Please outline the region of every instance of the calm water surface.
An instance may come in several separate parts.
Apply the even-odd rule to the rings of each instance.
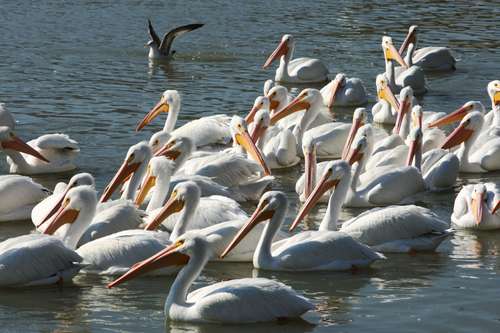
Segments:
[[[296,54],[321,58],[329,64],[332,74],[341,71],[363,79],[374,101],[374,77],[384,69],[380,42],[382,34],[388,33],[400,44],[410,23],[421,25],[420,45],[445,45],[452,47],[459,62],[455,73],[429,75],[429,92],[422,101],[426,110],[452,111],[467,100],[480,100],[489,106],[485,85],[491,80],[500,78],[498,23],[500,7],[490,2],[459,2],[425,1],[418,4],[393,1],[383,5],[367,4],[363,1],[249,1],[237,3],[230,1],[79,1],[72,4],[56,1],[3,0],[0,5],[0,101],[6,103],[19,122],[17,134],[28,140],[44,133],[65,132],[80,142],[82,151],[78,161],[81,170],[95,174],[99,189],[111,178],[129,146],[144,139],[164,125],[159,119],[139,134],[132,129],[166,89],[178,89],[183,95],[180,123],[214,113],[245,114],[261,90],[263,81],[274,76],[274,72],[260,67],[283,33],[293,33],[297,42]],[[252,276],[266,276],[288,283],[314,301],[321,319],[316,327],[300,323],[256,325],[236,329],[251,332],[354,332],[359,331],[498,332],[500,325],[499,233],[458,232],[434,254],[396,255],[366,271],[357,273],[282,274],[254,271],[251,265],[212,264],[207,267],[195,287],[222,280]],[[172,281],[169,277],[138,279],[112,290],[105,289],[108,278],[79,275],[70,286],[0,290],[0,331],[110,331],[235,332],[235,326],[200,326],[164,323],[163,303]],[[206,23],[205,27],[175,42],[178,57],[167,66],[149,65],[143,45],[147,40],[145,21],[150,16],[161,34],[167,27],[199,21]],[[471,175],[461,178],[453,192],[422,196],[418,203],[433,209],[443,218],[449,220],[455,195],[461,185],[488,179]],[[302,170],[298,168],[280,173],[274,187],[286,191],[292,200],[290,219],[297,209],[293,183]],[[32,223],[27,221],[0,224],[0,240],[30,232]],[[67,180],[72,174],[35,178],[51,188],[58,180]],[[349,121],[352,110],[341,110],[338,117]],[[325,208],[321,206],[310,222],[318,222]],[[343,219],[358,214],[359,210],[344,210]],[[7,172],[3,156],[0,169]],[[487,177],[499,182],[499,174]]]

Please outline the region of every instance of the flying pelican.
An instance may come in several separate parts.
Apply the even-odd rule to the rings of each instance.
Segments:
[[[30,177],[17,175],[2,175],[0,178],[0,222],[23,220],[29,219],[32,210],[39,202],[43,200],[49,195],[50,191],[34,181]]]
[[[368,101],[366,90],[360,78],[349,78],[343,73],[338,73],[334,79],[320,90],[323,97],[324,103],[329,109],[335,106],[358,106],[366,104]]]
[[[426,47],[416,50],[412,56],[412,60],[414,64],[420,67],[425,71],[450,71],[456,69],[455,65],[456,61],[452,54],[450,49],[446,47],[436,47],[432,46],[430,47]],[[416,30],[418,26],[413,24],[409,29],[408,33],[404,41],[399,50],[399,54],[403,54],[410,44],[412,44],[416,46],[417,42]]]
[[[95,190],[88,186],[80,186],[69,191],[66,196],[61,207],[45,227],[42,234],[30,234],[11,238],[0,243],[0,286],[26,286],[52,284],[71,280],[80,270],[82,258],[74,250],[80,237],[90,220],[88,216],[95,213],[91,210],[81,210],[88,204],[95,209],[97,201]]]
[[[166,90],[162,95],[160,100],[149,112],[137,126],[136,131],[140,131],[155,118],[162,113],[168,113],[163,130],[173,136],[185,136],[190,138],[194,143],[196,147],[200,147],[204,146],[217,144],[226,145],[231,141],[230,125],[231,117],[224,115],[215,115],[203,117],[189,122],[174,130],[181,107],[181,96],[177,90]]]
[[[205,24],[191,24],[177,27],[171,30],[165,34],[161,41],[159,37],[155,31],[152,25],[151,20],[148,19],[148,30],[151,40],[145,45],[149,47],[149,53],[148,57],[152,60],[166,60],[172,58],[176,51],[171,49],[174,39],[188,32],[201,28]]]
[[[218,282],[196,290],[188,294],[189,289],[193,281],[197,279],[210,257],[213,250],[210,242],[198,235],[186,234],[177,239],[173,244],[149,258],[136,264],[130,271],[108,285],[111,288],[144,273],[160,267],[183,266],[173,284],[167,297],[164,308],[165,315],[168,320],[202,323],[231,323],[236,324],[274,321],[286,318],[296,318],[313,309],[314,305],[304,297],[299,295],[291,288],[279,282],[263,278],[249,278]]]
[[[464,186],[456,197],[452,214],[451,219],[454,225],[459,228],[470,229],[491,230],[500,228],[500,216],[496,213],[495,204],[498,206],[498,201],[500,198],[500,189],[497,183],[480,183],[478,184],[472,184]]]
[[[441,148],[444,149],[449,149],[462,144],[460,148],[454,152],[460,160],[460,172],[479,173],[483,173],[498,170],[500,169],[500,137],[494,138],[480,143],[476,142],[480,137],[481,129],[484,122],[483,115],[479,112],[475,111],[465,115],[459,125],[446,139]],[[471,151],[473,147],[473,153]]]
[[[262,68],[267,68],[275,60],[279,58],[281,63],[276,71],[275,81],[279,82],[294,83],[310,83],[323,82],[327,81],[329,72],[327,66],[317,59],[309,58],[300,58],[292,59],[295,47],[295,43],[292,35],[286,34],[282,38],[280,43],[273,53],[269,56]]]
[[[392,206],[381,208],[374,208],[364,212],[358,216],[344,222],[341,226],[340,231],[347,234],[377,251],[388,252],[434,251],[440,243],[450,235],[449,225],[428,209],[412,205],[405,206]],[[292,223],[291,229],[294,229],[327,192],[331,192],[325,214],[317,232],[337,231],[337,223],[341,208],[350,186],[351,180],[351,172],[349,164],[344,161],[330,161],[321,178]]]
[[[402,87],[411,86],[416,95],[421,95],[426,93],[427,91],[424,72],[420,67],[409,64],[403,59],[392,43],[392,38],[387,36],[383,36],[382,41],[382,48],[384,52],[385,64],[385,73],[389,85],[393,91],[398,92]],[[398,62],[403,67],[396,74],[393,60]],[[410,51],[412,52],[413,46]]]
[[[305,231],[285,239],[272,251],[271,247],[273,238],[283,223],[288,209],[288,200],[283,192],[271,191],[265,193],[261,199],[257,208],[248,221],[234,238],[221,256],[224,257],[232,248],[238,244],[253,227],[262,222],[267,222],[254,254],[253,263],[254,267],[259,269],[283,271],[311,271],[334,270],[349,270],[355,267],[365,267],[380,259],[385,259],[383,255],[358,242],[347,234],[335,231]]]

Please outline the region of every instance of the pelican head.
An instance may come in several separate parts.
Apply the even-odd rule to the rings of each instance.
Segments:
[[[330,97],[329,101],[327,105],[328,108],[332,108],[335,102],[336,97],[338,93],[345,84],[347,78],[345,74],[343,73],[338,73],[332,82]]]
[[[140,206],[144,201],[151,189],[156,186],[157,179],[165,179],[169,180],[173,174],[175,169],[175,163],[164,156],[154,156],[149,162],[146,173],[144,177],[138,194],[135,199],[135,205]]]
[[[126,180],[134,174],[144,162],[148,163],[152,156],[151,148],[147,142],[143,141],[134,145],[130,147],[124,160],[122,164],[111,181],[105,189],[100,199],[100,202],[105,202],[109,199],[119,186],[123,184]]]
[[[167,113],[171,112],[176,114],[179,112],[181,103],[181,96],[177,90],[166,90],[162,95],[159,102],[153,107],[138,125],[136,128],[136,131],[140,131],[155,118],[162,113]]]
[[[352,166],[353,164],[362,160],[364,156],[371,156],[372,143],[371,139],[368,135],[364,135],[367,133],[364,128],[362,132],[361,129],[358,134],[355,138],[353,142],[352,147],[347,155],[345,160]]]
[[[418,105],[415,105],[412,109],[411,118],[412,116],[412,128],[418,128],[422,129],[423,113],[423,111],[422,106]]]
[[[318,103],[323,103],[322,95],[319,90],[311,88],[307,88],[303,90],[302,89],[301,93],[286,106],[279,111],[274,113],[271,117],[271,124],[274,125],[280,120],[289,115],[302,110],[309,110],[313,106],[317,106]]]
[[[485,108],[483,104],[479,101],[468,101],[462,106],[456,110],[449,114],[435,121],[428,124],[429,128],[435,127],[439,127],[447,125],[461,120],[468,114],[472,112],[479,112],[483,114],[485,113]]]
[[[174,136],[169,139],[166,144],[155,153],[155,156],[164,156],[171,160],[176,162],[178,168],[195,150],[195,147],[193,142],[190,138],[181,136]]]
[[[0,149],[5,150],[12,150],[23,153],[33,156],[42,161],[49,163],[49,160],[47,159],[41,154],[18,137],[15,134],[9,127],[5,126],[0,126]]]
[[[272,62],[281,57],[289,55],[289,57],[292,49],[293,51],[294,43],[293,36],[288,34],[285,34],[281,39],[281,41],[277,47],[273,52],[268,58],[263,66],[264,69],[268,67],[272,64]]]
[[[342,155],[342,159],[346,160],[344,159],[348,156],[347,155],[351,148],[352,143],[359,129],[366,124],[367,118],[367,112],[366,108],[360,107],[362,108],[356,108],[353,114],[353,120],[351,128],[346,142],[343,149]]]
[[[145,230],[156,230],[164,220],[174,213],[178,213],[184,209],[192,213],[196,208],[200,200],[201,194],[200,188],[192,181],[180,182],[175,186],[170,196],[170,197],[154,218],[149,222],[145,228]]]
[[[417,30],[418,26],[416,25],[411,25],[409,28],[408,33],[406,37],[399,50],[399,54],[403,54],[406,50],[408,48],[409,44],[412,44],[416,46],[417,40]]]
[[[481,129],[484,122],[483,115],[479,112],[475,111],[466,115],[452,133],[448,135],[441,147],[443,149],[449,149],[454,147],[468,140],[476,133]]]
[[[149,144],[153,154],[157,153],[159,149],[163,147],[168,141],[171,137],[171,134],[168,132],[163,130],[157,132],[152,135],[149,141]]]
[[[258,111],[262,109],[270,110],[270,102],[268,97],[266,96],[258,96],[255,100],[251,110],[245,118],[245,122],[248,124],[252,123],[257,112]]]
[[[384,54],[385,59],[386,61],[390,61],[394,60],[398,62],[403,68],[408,68],[408,66],[402,57],[399,52],[394,46],[392,40],[392,38],[388,36],[383,36],[382,39],[382,47]]]
[[[270,89],[266,95],[269,98],[270,106],[269,105],[270,110],[274,112],[284,107],[287,102],[288,96],[288,91],[286,87],[280,85],[276,85]]]
[[[256,162],[260,164],[266,175],[271,175],[270,171],[259,148],[255,144],[249,134],[244,119],[238,116],[233,116],[230,125],[232,135],[234,144],[243,148]]]
[[[402,123],[404,118],[408,113],[411,109],[412,105],[413,93],[413,89],[409,86],[407,86],[402,89],[400,93],[400,100],[397,118],[396,121],[393,131],[394,134],[399,134],[400,132]]]
[[[500,105],[500,80],[496,80],[489,82],[489,83],[487,87],[488,94],[491,100],[492,105],[492,109],[497,109]]]
[[[258,140],[262,137],[270,125],[270,114],[268,109],[260,109],[255,115],[255,123],[250,135],[253,142],[256,144]]]
[[[288,207],[288,200],[285,194],[279,191],[268,191],[262,196],[256,209],[252,215],[235,236],[219,257],[224,258],[231,250],[235,248],[248,233],[258,224],[269,220],[279,213],[281,218],[282,217],[286,216],[286,212]],[[274,225],[273,228],[279,228],[281,225]]]
[[[384,100],[390,104],[394,110],[399,110],[400,106],[398,101],[394,95],[390,87],[389,88],[388,80],[385,74],[379,74],[376,78],[377,95],[379,99],[380,100]]]
[[[328,191],[335,188],[339,183],[341,179],[347,176],[350,177],[351,167],[346,161],[340,160],[336,160],[328,163],[321,178],[314,188],[304,204],[299,211],[289,230],[290,231],[294,230],[297,226],[318,202],[321,197]]]

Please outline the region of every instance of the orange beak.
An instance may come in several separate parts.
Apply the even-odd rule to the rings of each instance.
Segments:
[[[491,212],[491,214],[495,214],[500,208],[500,200],[497,200],[497,201],[494,207]]]
[[[347,140],[343,149],[342,155],[342,159],[346,160],[347,156],[350,151],[352,143],[360,127],[363,126],[363,122],[361,118],[357,118],[359,119],[353,119],[353,123],[350,130]]]
[[[410,145],[406,163],[407,166],[411,166],[417,153],[419,153],[419,142],[416,140],[415,140],[410,143]]]
[[[269,175],[271,174],[270,170],[267,165],[259,148],[255,144],[246,129],[239,133],[235,134],[235,141],[244,148],[253,159],[260,164],[264,171],[265,175]]]
[[[461,121],[467,114],[470,110],[470,107],[466,106],[462,106],[462,107],[447,115],[435,121],[428,124],[429,129],[430,128],[435,127],[439,127],[459,121]]]
[[[167,143],[154,154],[155,158],[157,156],[164,156],[171,160],[175,161],[181,154],[181,152],[176,150],[171,149],[174,145],[173,141],[169,143]]]
[[[346,156],[346,160],[351,166],[355,163],[358,162],[362,159],[363,155],[363,154],[359,148],[354,148],[356,149],[351,149],[351,150],[347,157]]]
[[[274,113],[271,117],[270,121],[271,125],[275,124],[280,120],[284,118],[289,115],[302,110],[306,110],[310,108],[310,103],[304,100],[305,98],[301,93],[300,95],[290,102],[289,104],[279,111]]]
[[[111,288],[124,282],[146,273],[163,267],[176,266],[182,266],[188,264],[190,257],[177,251],[178,249],[183,243],[177,242],[168,247],[147,259],[135,264],[135,265],[124,274],[114,281],[108,284],[106,288]]]
[[[466,127],[465,123],[461,123],[445,140],[441,147],[443,149],[449,149],[454,147],[464,142],[470,138],[474,131],[466,128]]]
[[[36,224],[36,228],[38,228],[53,216],[60,208],[66,195],[70,189],[74,187],[75,186],[71,186],[69,184],[61,195],[60,198],[53,207],[50,211],[42,220],[37,226]]]
[[[261,108],[261,104],[260,104],[252,107],[252,108],[248,114],[245,118],[245,122],[248,124],[252,123],[254,120],[255,115]]]
[[[410,104],[410,102],[405,99],[400,104],[400,106],[398,110],[398,113],[395,126],[393,130],[393,134],[399,134],[401,129],[402,122],[405,116],[409,110]]]
[[[493,108],[494,108],[499,105],[500,105],[500,91],[496,91],[493,96],[492,100]]]
[[[414,28],[413,30],[409,31],[404,41],[399,50],[399,54],[403,54],[406,50],[411,42],[412,43],[415,45],[416,45],[416,32]]]
[[[277,48],[274,51],[268,58],[263,66],[264,69],[270,66],[273,61],[287,54],[288,52],[288,46],[286,41],[281,41]]]
[[[271,219],[273,217],[275,210],[267,210],[261,205],[259,205],[245,225],[244,225],[232,240],[220,256],[220,258],[224,258],[228,253],[238,245],[241,241],[258,223]]]
[[[63,204],[58,210],[55,214],[54,217],[48,225],[42,232],[43,234],[52,235],[62,226],[67,223],[71,224],[78,218],[79,212],[78,210],[68,208]]]
[[[257,122],[259,123],[256,123],[250,135],[251,139],[254,144],[257,144],[257,141],[263,136],[267,129],[268,128],[264,126],[262,122]]]
[[[378,93],[378,95],[379,99],[383,99],[387,101],[395,110],[399,110],[400,108],[400,104],[394,95],[392,91],[388,85],[385,85]]]
[[[100,202],[106,202],[112,195],[121,184],[124,183],[128,176],[134,173],[139,167],[141,163],[139,162],[129,164],[128,161],[124,161],[123,163],[115,175],[110,183],[105,189],[100,199]]]
[[[169,109],[169,104],[165,102],[163,98],[148,112],[148,113],[143,119],[137,126],[136,129],[137,132],[141,130],[155,118],[160,114],[163,112],[168,113]]]
[[[389,44],[384,47],[384,55],[387,61],[392,60],[396,60],[402,67],[406,69],[409,67],[401,56],[399,52],[395,49],[394,45],[390,44]]]
[[[305,181],[304,192],[305,198],[308,198],[311,193],[313,190],[314,182],[316,174],[316,169],[317,165],[316,158],[316,149],[315,146],[311,152],[307,152],[304,154],[305,160]]]
[[[156,177],[151,174],[151,171],[149,167],[143,181],[140,187],[140,189],[135,200],[135,204],[139,207],[144,201],[150,191],[156,184]]]
[[[343,86],[345,84],[344,79],[337,79],[337,78],[333,80],[332,89],[329,102],[327,106],[328,108],[332,108],[335,102],[336,97],[339,91]]]
[[[328,170],[323,176],[314,189],[311,194],[307,199],[305,203],[300,210],[297,216],[293,222],[289,230],[290,232],[294,230],[297,226],[311,210],[317,203],[324,193],[333,188],[338,184],[339,180],[338,179],[332,180],[328,180],[331,175],[331,170]]]
[[[35,157],[45,162],[49,163],[50,161],[47,159],[36,150],[14,135],[12,135],[10,139],[6,141],[0,143],[1,146],[5,149],[9,149],[24,153]]]
[[[474,194],[471,201],[471,205],[472,213],[476,223],[477,226],[481,223],[483,215],[483,205],[484,193],[474,193]]]
[[[184,207],[184,201],[180,199],[174,195],[170,197],[170,198],[164,206],[148,225],[146,226],[144,230],[156,230],[164,220],[168,217],[173,214],[181,211]]]

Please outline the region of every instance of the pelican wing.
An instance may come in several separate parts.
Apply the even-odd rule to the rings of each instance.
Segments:
[[[197,29],[203,26],[205,24],[188,24],[190,25],[186,25],[175,28],[171,30],[167,33],[165,34],[161,43],[159,46],[160,51],[164,54],[170,54],[171,47],[173,42],[175,38],[182,35],[186,33]]]
[[[152,25],[151,19],[150,21],[148,18],[148,32],[152,40],[156,45],[157,46],[161,45],[161,41],[159,37],[155,31]]]

